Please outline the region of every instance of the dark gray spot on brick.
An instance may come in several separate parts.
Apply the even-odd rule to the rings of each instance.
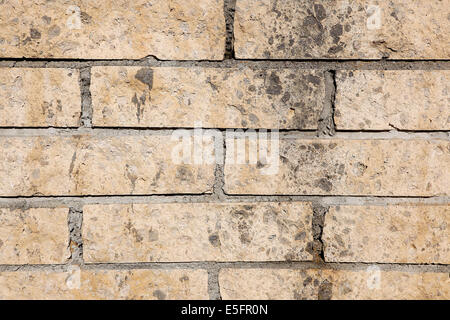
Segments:
[[[268,80],[269,83],[266,89],[266,93],[272,95],[280,95],[281,93],[282,88],[280,79],[278,75],[274,72],[272,72],[269,77]]]
[[[135,78],[148,86],[149,90],[151,90],[153,85],[153,70],[150,68],[142,68],[138,70],[135,76]]]
[[[48,36],[51,37],[55,37],[59,35],[61,30],[59,26],[55,25],[53,25],[53,26],[49,28],[48,32]]]
[[[82,23],[87,24],[91,23],[92,19],[92,17],[85,12],[81,12],[80,16],[81,18]]]
[[[157,298],[159,300],[165,300],[166,296],[166,294],[160,290],[156,290],[153,292],[153,296]]]
[[[333,26],[330,31],[330,35],[333,37],[333,41],[336,45],[339,41],[341,36],[342,36],[343,32],[343,27],[341,24],[337,24]]]
[[[332,190],[332,184],[329,180],[325,178],[320,178],[322,179],[316,180],[315,185],[324,191],[328,192]]]
[[[220,247],[221,244],[220,239],[217,233],[210,235],[208,239],[212,246],[213,245],[215,247]]]
[[[41,38],[41,34],[37,29],[31,28],[30,31],[30,35],[31,39],[39,39]]]
[[[193,175],[189,168],[185,167],[186,166],[182,166],[178,168],[176,172],[176,178],[181,180],[184,181],[190,181],[193,179]]]
[[[332,285],[327,279],[320,284],[318,291],[318,299],[321,300],[331,300],[332,296]]]
[[[50,18],[52,17],[44,16],[42,18],[46,24],[50,24],[52,19]]]
[[[326,11],[322,4],[314,4],[314,7],[315,15],[318,20],[322,20],[326,18]]]

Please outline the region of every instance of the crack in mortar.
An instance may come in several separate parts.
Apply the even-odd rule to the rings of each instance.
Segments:
[[[313,203],[313,214],[312,223],[313,243],[309,246],[309,250],[313,255],[313,261],[320,263],[325,263],[324,250],[324,245],[322,237],[325,219],[325,215],[329,212],[329,207],[317,203]]]
[[[68,221],[69,237],[68,246],[70,250],[71,255],[69,261],[69,265],[84,265],[83,256],[83,245],[82,232],[83,212],[81,208],[71,207],[69,210]]]

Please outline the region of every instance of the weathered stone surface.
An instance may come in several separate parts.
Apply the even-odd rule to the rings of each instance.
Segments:
[[[0,272],[0,299],[47,299],[51,300],[68,299],[142,299],[159,300],[168,299],[172,300],[183,299],[208,299],[207,280],[207,272],[203,270],[95,270],[81,270],[75,267],[66,272],[46,271],[32,271]]]
[[[309,269],[305,270],[243,269],[222,269],[219,274],[219,279],[221,295],[224,300],[235,299],[259,299],[263,300],[270,299],[288,300],[305,299],[313,300],[346,299],[412,299],[425,300],[439,299],[445,300],[450,298],[450,279],[447,273],[414,273],[394,271],[382,271],[370,265],[366,271],[328,270],[319,270]]]
[[[93,126],[156,127],[193,127],[197,123],[201,123],[204,127],[225,128],[271,128],[294,129],[316,129],[319,116],[323,107],[325,90],[323,72],[311,70],[295,71],[287,69],[261,70],[227,68],[223,69],[194,67],[189,68],[171,67],[143,68],[138,67],[93,67],[92,72],[92,81],[91,86],[93,109]]]
[[[108,205],[88,205],[83,208],[83,238],[84,258],[86,262],[153,262],[214,261],[263,261],[294,260],[312,260],[312,255],[307,250],[308,243],[312,242],[312,208],[310,203],[284,203],[191,203]]]
[[[86,0],[70,0],[54,1],[38,0],[30,2],[23,0],[12,0],[0,2],[0,57],[9,57],[100,59],[138,59],[150,55],[163,59],[197,60],[202,59],[219,60],[223,59],[225,42],[225,25],[222,0],[176,0],[172,1],[160,0],[155,1],[137,0],[133,1],[123,0],[92,1]]]
[[[423,263],[450,264],[450,246],[448,226],[450,226],[450,207],[446,205],[391,205],[387,206],[343,206],[331,207],[325,218],[325,224],[322,239],[324,243],[325,260],[335,262],[369,262],[392,263]]]
[[[78,126],[81,112],[81,103],[79,82],[79,71],[74,69],[62,69],[50,68],[46,69],[34,68],[0,68],[0,126],[17,127],[46,127],[50,126],[59,127],[74,127]]]
[[[67,222],[68,208],[33,208],[24,210],[18,209],[0,208],[0,264],[54,264],[65,263],[70,256],[68,245],[69,234]]]
[[[228,156],[233,145],[233,139],[227,139],[227,154],[225,168],[225,192],[232,194],[290,194],[359,195],[398,196],[419,196],[448,195],[450,188],[450,142],[446,140],[412,140],[360,140],[316,139],[312,140],[292,139],[280,140],[278,169],[268,174],[263,174],[261,164],[236,164],[236,159]]]
[[[450,71],[446,70],[432,71],[409,70],[391,71],[360,70],[362,71],[337,71],[337,84],[335,120],[337,129],[352,130],[388,130],[394,128],[405,130],[450,130]]]
[[[199,165],[175,164],[171,157],[171,151],[179,142],[171,140],[170,135],[123,135],[113,136],[108,134],[86,135],[72,136],[42,136],[0,137],[0,195],[6,196],[53,195],[111,195],[183,193],[211,193],[214,180],[214,165]]]
[[[450,38],[449,33],[444,31],[450,29],[448,15],[449,0],[403,0],[392,2],[377,0],[368,2],[364,0],[327,0],[323,1],[291,0],[278,1],[264,0],[237,0],[234,28],[235,32],[235,52],[237,58],[257,58],[290,59],[313,58],[372,59],[388,58],[395,59],[448,59],[450,55],[449,46]]]

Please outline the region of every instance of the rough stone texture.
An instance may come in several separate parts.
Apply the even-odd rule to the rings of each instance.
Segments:
[[[262,261],[293,260],[312,260],[312,255],[305,250],[312,239],[312,206],[308,203],[231,203],[227,204],[211,203],[191,203],[179,204],[168,204],[93,205],[84,206],[83,225],[84,258],[86,262],[169,262],[198,261]]]
[[[338,71],[336,76],[337,88],[335,107],[335,121],[337,129],[348,130],[388,130],[394,128],[405,130],[450,130],[450,71],[446,70],[432,71],[409,70],[391,71],[357,70],[359,71]]]
[[[0,272],[0,299],[46,299],[50,300],[69,299],[149,299],[153,300],[174,299],[208,299],[207,282],[207,272],[202,270],[81,270],[75,267],[66,272],[46,271],[32,271]]]
[[[232,140],[227,139],[227,156],[225,166],[225,192],[232,194],[250,194],[349,195],[406,196],[419,196],[448,195],[450,188],[450,142],[445,140],[401,140],[397,139],[389,140],[355,140],[321,139],[310,140],[292,139],[280,140],[279,157],[279,169],[271,174],[263,174],[259,163],[255,164],[236,164],[229,154],[232,147]]]
[[[160,0],[153,1],[141,0],[130,1],[126,0],[108,0],[104,1],[74,0],[49,1],[43,0],[30,1],[20,0],[0,1],[0,57],[100,59],[138,59],[150,55],[163,59],[195,60],[200,59],[219,60],[223,59],[225,44],[225,25],[222,0],[176,0],[172,1]]]
[[[152,127],[192,127],[199,122],[205,127],[216,128],[271,128],[294,129],[316,129],[318,118],[323,107],[325,90],[323,72],[319,71],[295,71],[287,69],[275,70],[253,70],[248,68],[236,69],[203,68],[199,67],[184,68],[168,67],[149,68],[133,67],[93,67],[92,72],[92,81],[91,88],[93,103],[93,126]]]
[[[196,193],[211,192],[214,179],[214,165],[199,165],[175,164],[171,158],[171,151],[179,142],[171,141],[170,135],[121,135],[117,136],[105,135],[79,135],[73,136],[0,137],[0,196],[61,195],[106,195]]]
[[[343,206],[331,207],[326,216],[322,240],[324,244],[325,260],[332,262],[368,262],[391,263],[425,263],[450,264],[450,234],[448,230],[450,223],[450,207],[446,205],[390,205],[388,206]]]
[[[81,105],[80,88],[78,83],[79,79],[79,71],[74,69],[62,69],[50,68],[46,69],[34,68],[0,68],[0,126],[15,127],[46,127],[50,126],[59,127],[75,127],[79,125],[81,110]]]
[[[382,58],[401,59],[448,59],[450,55],[449,47],[450,37],[448,32],[450,25],[448,18],[449,0],[401,0],[393,1],[375,0],[369,2],[365,0],[327,0],[323,1],[293,0],[276,1],[270,0],[237,0],[234,28],[235,32],[235,50],[237,58],[280,59],[324,58],[361,59],[378,59]]]
[[[18,209],[0,208],[0,264],[54,264],[65,263],[70,256],[70,252],[68,246],[69,233],[67,224],[68,208],[44,208]]]
[[[224,269],[220,271],[219,276],[221,295],[224,300],[235,299],[258,299],[263,300],[270,299],[301,300],[358,299],[371,299],[375,300],[384,299],[404,299],[425,300],[440,299],[445,300],[450,298],[450,279],[448,273],[413,273],[393,271],[379,271],[370,266],[366,271],[326,270],[318,270],[310,269],[306,270],[242,269]]]

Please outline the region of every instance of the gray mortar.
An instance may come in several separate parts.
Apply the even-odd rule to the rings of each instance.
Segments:
[[[336,89],[336,73],[334,70],[324,71],[325,85],[325,96],[323,109],[319,118],[318,124],[317,135],[318,137],[329,136],[334,136],[336,131],[335,126],[334,117],[335,103]]]
[[[210,263],[207,267],[208,273],[208,291],[210,299],[211,300],[222,300],[220,290],[219,277],[220,267],[218,264],[214,263]]]
[[[159,60],[150,56],[142,59],[134,60],[127,59],[107,60],[90,60],[44,59],[40,60],[32,59],[0,59],[0,67],[55,68],[72,68],[79,69],[96,66],[131,66],[154,67],[198,67],[221,68],[239,68],[268,69],[282,69],[286,68],[293,69],[341,70],[450,70],[450,60],[423,60],[419,61],[407,60],[326,60],[320,59],[312,60],[265,60],[227,59],[220,61],[175,60],[167,61]]]
[[[69,237],[68,242],[68,246],[70,250],[71,254],[69,264],[82,265],[83,263],[83,250],[82,227],[83,213],[81,208],[78,206],[69,208],[68,223]]]
[[[224,14],[226,26],[226,30],[225,53],[225,59],[234,59],[234,21],[236,4],[236,0],[224,0]]]
[[[91,74],[91,67],[84,67],[80,69],[80,79],[79,81],[81,93],[81,104],[82,108],[80,122],[82,127],[88,127],[88,128],[92,126],[92,117],[93,111],[92,106],[92,102],[90,90]]]

